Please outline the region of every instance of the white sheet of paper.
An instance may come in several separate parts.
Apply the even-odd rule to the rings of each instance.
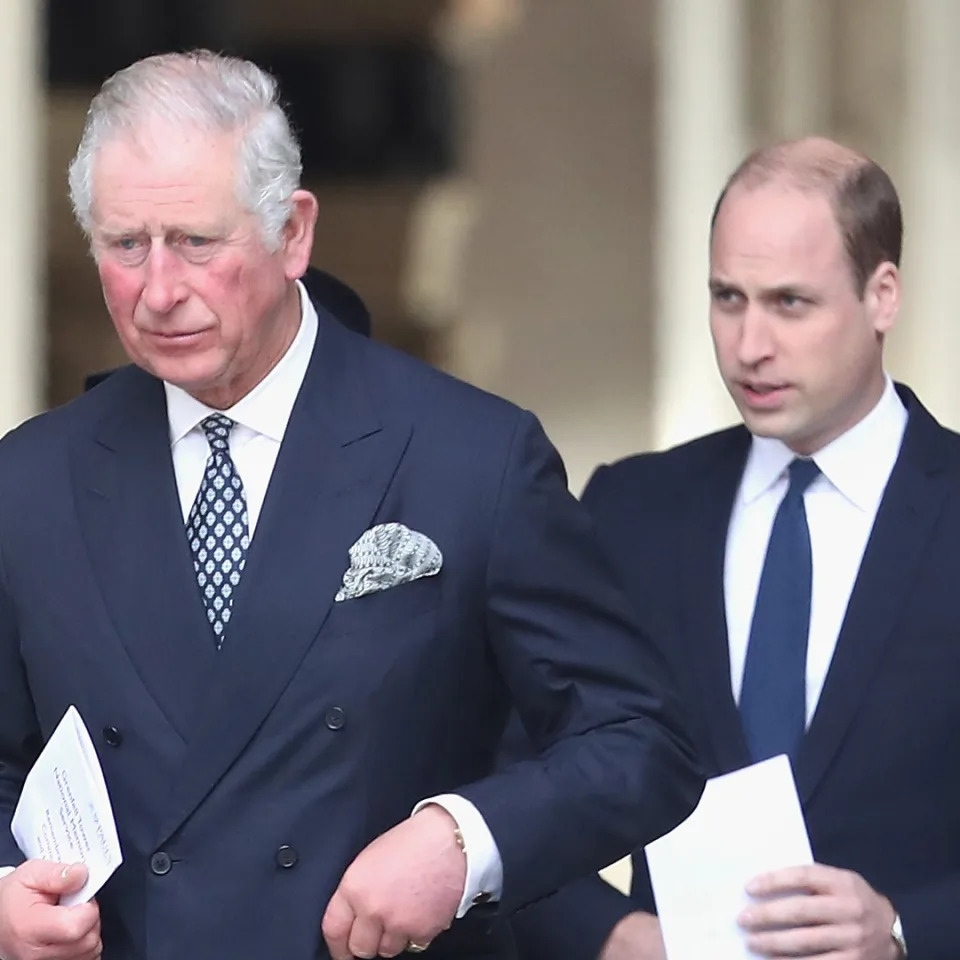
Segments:
[[[746,960],[755,956],[747,947],[744,935],[735,918],[750,901],[744,885],[758,874],[785,867],[810,864],[814,861],[788,757],[782,755],[708,781],[697,809],[677,828],[647,846],[646,852],[668,960]]]
[[[11,824],[13,835],[20,849],[28,859],[41,859],[70,864],[80,862],[86,865],[89,873],[88,880],[78,892],[61,897],[61,905],[71,905],[91,900],[122,861],[121,851],[107,788],[93,743],[78,711],[70,706],[27,776]]]

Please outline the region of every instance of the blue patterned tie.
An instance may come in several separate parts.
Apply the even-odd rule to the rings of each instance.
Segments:
[[[745,735],[754,763],[782,753],[793,756],[805,729],[806,703],[806,659],[809,628],[812,575],[811,547],[803,496],[804,492],[820,471],[810,459],[794,459],[789,467],[790,479],[789,486],[774,519],[755,603],[744,670],[740,701],[740,711]]]
[[[211,450],[200,487],[187,521],[187,533],[197,578],[209,622],[213,631],[217,650],[222,646],[225,629],[230,620],[233,598],[243,570],[249,545],[249,533],[247,509],[242,482],[230,454],[228,440],[234,421],[220,413],[214,413],[201,423]]]

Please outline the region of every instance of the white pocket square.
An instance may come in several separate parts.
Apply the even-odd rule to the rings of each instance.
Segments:
[[[383,590],[424,577],[436,575],[442,567],[442,554],[436,544],[427,536],[400,523],[387,523],[377,525],[365,531],[349,550],[350,565],[344,574],[342,584],[335,597],[336,603]]]

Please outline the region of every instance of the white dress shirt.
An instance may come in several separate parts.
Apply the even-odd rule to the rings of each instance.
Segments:
[[[301,286],[302,322],[290,347],[266,377],[250,392],[229,409],[221,411],[236,423],[229,437],[230,453],[242,481],[247,504],[249,535],[252,540],[280,448],[295,401],[304,379],[317,337],[318,319],[312,304]],[[173,463],[183,517],[186,522],[200,485],[210,449],[200,423],[215,411],[175,385],[164,381]]]
[[[294,404],[304,379],[318,334],[318,318],[304,287],[298,283],[301,299],[302,319],[298,332],[285,354],[265,378],[249,393],[223,413],[236,423],[229,437],[230,452],[242,481],[247,504],[250,537],[252,541],[275,464]],[[173,462],[183,518],[186,522],[198,491],[210,449],[200,423],[214,411],[177,386],[164,382]],[[502,861],[494,839],[483,817],[470,801],[457,795],[446,795],[423,801],[415,810],[429,803],[435,803],[447,810],[456,821],[463,838],[467,864],[466,885],[457,916],[463,916],[481,895],[483,900],[498,900],[502,891]]]
[[[812,592],[806,668],[806,724],[810,722],[819,699],[883,492],[898,456],[908,415],[888,376],[883,396],[871,412],[853,427],[812,456],[821,471],[803,494],[812,550]],[[788,487],[787,467],[796,455],[780,440],[754,436],[728,527],[725,559],[724,588],[732,688],[735,700],[739,701],[752,616],[773,519]]]

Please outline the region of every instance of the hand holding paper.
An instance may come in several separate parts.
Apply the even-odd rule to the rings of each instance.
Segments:
[[[94,960],[102,955],[99,913],[96,903],[83,903],[70,907],[60,906],[59,901],[63,894],[76,891],[86,882],[87,870],[81,863],[65,869],[63,865],[40,860],[28,860],[9,875],[0,880],[0,956],[12,960],[29,957],[33,960]]]
[[[754,956],[748,948],[744,931],[738,925],[738,916],[751,902],[745,887],[756,876],[781,868],[812,864],[812,855],[790,767],[786,756],[780,756],[709,781],[699,804],[690,817],[671,832],[645,848],[668,960],[746,960]]]
[[[70,905],[90,900],[122,861],[121,853],[111,806],[100,764],[88,732],[77,710],[71,705],[52,735],[26,778],[11,825],[15,840],[26,858],[70,864],[83,863],[88,869],[88,878],[79,890],[61,897],[61,905]]]
[[[895,911],[889,900],[878,893],[857,873],[820,864],[791,867],[758,877],[747,890],[759,900],[741,913],[740,923],[748,933],[748,946],[759,956],[801,956],[826,954],[848,956],[853,960],[895,960],[902,955],[891,935]]]

